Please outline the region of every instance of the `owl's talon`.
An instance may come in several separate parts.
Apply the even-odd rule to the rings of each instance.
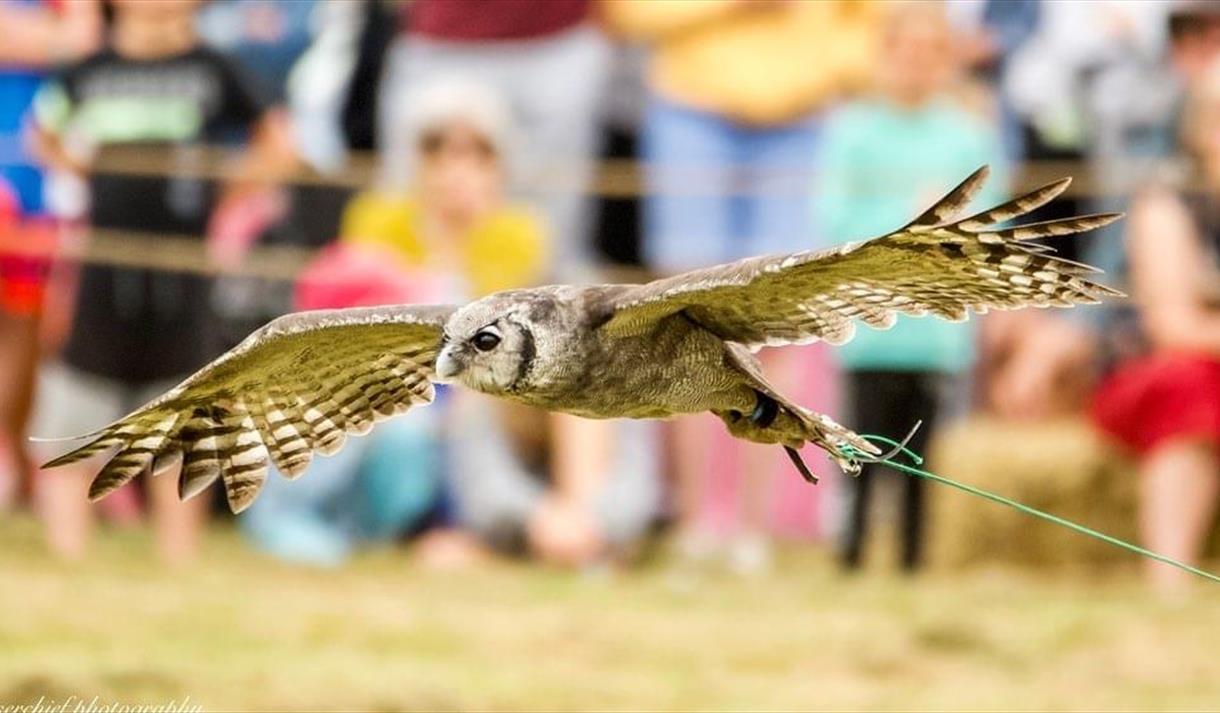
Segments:
[[[810,483],[816,485],[819,480],[817,476],[813,474],[804,462],[797,450],[789,446],[784,446],[784,449],[789,458],[805,480]]]

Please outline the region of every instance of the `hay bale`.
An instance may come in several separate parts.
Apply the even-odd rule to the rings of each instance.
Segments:
[[[1132,466],[1117,456],[1082,419],[1026,424],[974,417],[941,431],[930,450],[929,470],[980,487],[1128,541],[1136,539],[1136,474]],[[929,560],[933,566],[952,568],[970,564],[999,562],[1048,567],[1135,562],[1135,556],[1104,543],[1013,510],[943,486],[932,485]]]

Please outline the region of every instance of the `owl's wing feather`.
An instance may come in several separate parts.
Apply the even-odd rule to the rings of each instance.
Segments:
[[[125,417],[89,435],[86,444],[47,463],[44,467],[57,467],[106,452],[111,454],[91,485],[89,496],[95,501],[143,472],[161,473],[180,462],[179,491],[184,500],[221,479],[232,511],[239,512],[252,503],[266,478],[269,462],[290,478],[302,474],[315,451],[331,455],[343,445],[347,434],[365,434],[376,422],[433,400],[433,363],[440,345],[444,323],[455,308],[444,306],[391,306],[303,312],[277,318],[168,392]]]
[[[1102,227],[1121,217],[1117,214],[1099,214],[1000,228],[993,225],[1029,212],[1051,201],[1067,187],[1071,179],[1059,180],[1009,202],[963,219],[958,217],[985,180],[987,167],[981,168],[908,225],[885,236],[828,250],[751,258],[612,292],[603,331],[620,335],[645,333],[663,319],[680,313],[726,339],[756,347],[824,341],[839,344],[852,338],[857,319],[874,328],[892,327],[898,314],[933,315],[958,322],[970,314],[1024,307],[1062,307],[1094,303],[1106,296],[1122,296],[1118,291],[1087,279],[1101,270],[1054,256],[1050,247],[1029,240],[1075,234]]]

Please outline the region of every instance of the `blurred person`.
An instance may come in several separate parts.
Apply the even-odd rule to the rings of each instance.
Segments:
[[[1041,0],[958,0],[946,4],[946,13],[957,35],[956,43],[961,61],[981,80],[989,86],[998,88],[1004,86],[1012,58],[1024,43],[1036,33],[1041,13]],[[1007,157],[1011,161],[1021,160],[1025,152],[1024,139],[1019,119],[1005,91],[997,91],[992,99],[996,107]]]
[[[1009,59],[1002,92],[1019,119],[1025,161],[1081,162],[1092,153],[1102,138],[1098,130],[1096,105],[1101,79],[1123,65],[1145,65],[1158,61],[1165,45],[1166,16],[1173,5],[1156,0],[1066,0],[1040,3],[1038,23],[1033,33]],[[1038,215],[1043,219],[1055,219],[1083,213],[1081,198],[1069,196]],[[1081,261],[1099,236],[1062,245],[1062,257]],[[1142,95],[1139,100],[1152,102],[1150,97]]]
[[[440,431],[447,397],[442,396],[432,410],[417,411],[379,427],[374,433],[352,441],[331,457],[315,461],[307,478],[293,484],[273,467],[260,497],[239,521],[244,532],[257,547],[281,559],[319,566],[341,565],[360,545],[412,538],[420,541],[420,555],[428,563],[457,567],[479,557],[482,550],[471,537],[456,530],[445,477],[443,440]],[[321,251],[295,285],[295,310],[329,309],[409,302],[434,302],[447,299],[445,273],[412,267],[399,248],[377,244],[376,235],[356,241],[341,241]]]
[[[31,154],[25,129],[27,113],[47,68],[59,62],[70,61],[95,50],[101,38],[101,17],[95,2],[55,3],[30,0],[6,0],[0,3],[0,30],[8,39],[0,48],[0,140],[5,148],[0,154],[0,210],[3,214],[0,241],[0,372],[6,375],[0,382],[0,500],[25,498],[33,471],[26,452],[25,435],[32,400],[38,352],[40,316],[50,256],[28,253],[49,253],[55,245],[55,227],[44,197],[44,174]]]
[[[647,92],[644,86],[645,49],[617,37],[613,49],[607,91],[604,96],[599,117],[601,159],[609,167],[619,168],[636,165],[640,157],[639,134]],[[599,261],[613,267],[626,277],[639,278],[642,265],[641,247],[643,230],[642,199],[638,192],[603,192],[596,198],[596,219],[594,223],[593,238]]]
[[[315,12],[319,3],[314,0],[211,0],[200,7],[196,25],[203,41],[224,54],[245,71],[252,81],[257,82],[260,93],[269,103],[282,104],[286,100],[288,79],[295,63],[310,45]]]
[[[1140,529],[1145,547],[1193,565],[1199,560],[1220,499],[1220,319],[1220,61],[1214,61],[1193,87],[1182,117],[1182,143],[1192,161],[1189,172],[1145,189],[1136,199],[1131,213],[1128,244],[1134,309],[1137,317],[1122,334],[1112,335],[1118,362],[1097,392],[1092,413],[1097,424],[1137,456],[1140,473]],[[1155,563],[1148,563],[1148,576],[1158,591],[1177,594],[1190,583],[1184,572]]]
[[[1171,3],[1149,1],[1123,2],[1113,0],[1089,1],[1070,1],[1041,3],[1035,32],[1011,58],[1004,88],[1026,126],[1027,157],[1034,158],[1043,153],[1053,158],[1086,150],[1091,140],[1087,102],[1092,82],[1107,65],[1136,58],[1155,61],[1165,45],[1166,27],[1164,20],[1172,7]]]
[[[556,236],[554,269],[570,275],[589,270],[591,260],[588,192],[597,150],[597,113],[604,88],[609,49],[599,31],[591,23],[591,0],[500,0],[490,3],[477,0],[417,0],[403,6],[401,35],[391,48],[381,86],[380,104],[383,150],[395,179],[402,184],[409,180],[409,167],[396,162],[410,152],[397,115],[406,94],[439,77],[458,75],[474,77],[494,87],[507,100],[520,136],[520,154],[510,188],[541,208],[551,234]]]
[[[1162,138],[1166,119],[1172,115],[1176,80],[1163,76],[1168,21],[1173,2],[1117,2],[1106,0],[1098,2],[1040,2],[1033,31],[1006,60],[1001,89],[1004,105],[1016,113],[1025,161],[1090,162],[1095,169],[1088,177],[1095,210],[1118,211],[1126,207],[1113,194],[1129,189],[1132,159],[1162,156],[1169,146]],[[1108,317],[1110,306],[1064,314],[1043,312],[997,315],[987,321],[983,333],[980,391],[986,411],[1001,418],[1031,423],[1079,415],[1095,377],[1093,331]],[[1062,257],[1094,263],[1111,272],[1120,269],[1122,260],[1116,225],[1083,240],[1055,245]],[[1083,212],[1084,197],[1068,197],[1039,212],[1040,219],[1056,219]]]
[[[147,3],[136,0],[115,0],[107,45],[98,53],[67,66],[38,92],[34,108],[38,152],[48,164],[87,176],[91,203],[90,224],[98,228],[158,232],[198,238],[231,206],[285,172],[293,160],[285,126],[223,57],[201,45],[193,23],[198,2]],[[207,300],[210,279],[197,275],[90,263],[82,268],[73,324],[62,356],[41,371],[36,414],[39,434],[57,436],[87,432],[122,416],[208,361],[208,337],[212,325]],[[89,466],[44,474],[38,484],[52,550],[66,557],[80,557],[86,545],[93,513],[86,498]],[[160,553],[169,563],[183,562],[194,553],[207,500],[178,502],[176,474],[149,480],[148,493]],[[238,177],[221,191],[204,180],[173,173],[173,167],[196,161],[205,142],[232,141],[248,135],[248,147],[234,173]],[[168,176],[107,174],[104,164],[110,155],[164,150]]]
[[[839,243],[887,233],[958,182],[961,176],[987,163],[1002,171],[1004,151],[995,124],[960,103],[956,90],[962,78],[943,4],[936,0],[911,0],[887,5],[875,92],[841,108],[826,122],[822,174],[815,209],[831,242]],[[923,426],[909,445],[915,452],[924,452],[942,412],[942,397],[949,380],[968,371],[974,359],[972,325],[901,317],[892,329],[885,331],[863,329],[838,351],[847,379],[854,431],[898,437],[922,420]],[[850,498],[842,552],[845,567],[859,568],[869,528],[870,510],[884,467],[873,463],[847,482]],[[924,484],[921,479],[895,474],[901,502],[900,563],[909,572],[920,564],[924,524]],[[989,182],[977,200],[982,204],[998,204],[1003,179]]]
[[[298,283],[295,309],[316,309],[408,302],[445,302],[538,282],[544,273],[548,247],[542,227],[530,212],[505,201],[502,155],[511,125],[506,109],[492,91],[476,84],[451,82],[432,84],[408,96],[410,103],[399,118],[411,136],[412,189],[373,188],[354,196],[345,210],[338,242],[322,252]],[[256,546],[285,559],[319,565],[338,565],[360,544],[420,535],[420,557],[428,561],[440,549],[452,565],[479,557],[480,547],[455,529],[445,430],[451,397],[442,389],[432,409],[415,411],[351,443],[333,457],[315,463],[305,483],[288,484],[284,478],[270,478],[263,493],[240,522]]]
[[[1097,203],[1106,210],[1128,210],[1128,189],[1154,177],[1163,161],[1181,153],[1179,122],[1186,95],[1220,53],[1220,12],[1215,3],[1186,0],[1173,3],[1165,19],[1168,44],[1164,55],[1151,62],[1139,55],[1095,80],[1093,177],[1104,194]],[[1034,312],[1006,315],[1002,321],[992,321],[985,333],[986,367],[982,375],[986,407],[1000,417],[1029,421],[1081,413],[1095,381],[1098,352],[1105,349],[1110,334],[1126,334],[1131,311],[1119,305],[1103,305],[1097,309],[1062,315]],[[1126,274],[1128,257],[1116,225],[1102,229],[1087,251],[1087,261],[1115,274]]]
[[[650,424],[594,421],[492,403],[475,393],[446,394],[447,408],[413,414],[410,418],[444,418],[445,481],[451,488],[457,520],[502,549],[521,548],[551,563],[580,566],[617,553],[643,535],[660,506]],[[409,162],[413,179],[411,190],[378,189],[358,195],[349,207],[342,230],[344,243],[392,249],[414,268],[424,270],[446,283],[436,301],[459,301],[507,288],[538,284],[546,275],[550,247],[540,224],[531,213],[507,201],[506,192],[514,122],[502,99],[488,86],[460,79],[439,80],[407,96],[409,103],[402,113],[404,135],[414,137]]]
[[[391,6],[381,0],[322,0],[315,8],[315,32],[310,46],[294,66],[287,83],[287,94],[304,159],[320,171],[333,172],[343,167],[350,151],[377,150],[381,143],[377,122],[380,99],[379,86],[389,47],[396,34]]]
[[[642,156],[645,161],[644,263],[657,273],[672,273],[753,255],[795,251],[817,246],[809,205],[810,186],[819,146],[819,128],[824,110],[867,77],[874,49],[879,6],[862,2],[760,2],[725,0],[698,0],[689,2],[608,2],[602,6],[609,25],[623,35],[644,41],[652,52],[646,77],[649,93],[641,129]],[[764,530],[777,503],[774,480],[791,474],[772,450],[731,440],[714,418],[688,418],[673,424],[675,443],[674,465],[681,488],[682,548],[698,559],[717,552],[728,533],[730,565],[743,573],[766,568],[769,558]],[[790,350],[762,355],[768,372],[782,389],[798,392],[811,381],[803,372],[817,372],[810,350]],[[712,452],[731,465],[742,486],[727,491],[734,503],[716,507]],[[732,521],[715,532],[712,513],[732,509]]]
[[[1147,20],[1162,25],[1165,38],[1155,53],[1128,53],[1099,70],[1088,99],[1093,122],[1094,137],[1090,150],[1091,158],[1098,167],[1103,186],[1113,191],[1129,192],[1140,178],[1132,169],[1149,169],[1142,163],[1132,163],[1144,159],[1159,160],[1175,154],[1179,148],[1178,127],[1181,110],[1188,88],[1203,72],[1220,50],[1220,5],[1194,0],[1161,3],[1165,11],[1158,17]]]
[[[228,58],[255,87],[257,95],[292,121],[295,153],[315,166],[319,148],[326,152],[327,138],[315,131],[309,115],[300,113],[291,102],[293,80],[303,57],[333,25],[343,29],[343,15],[360,13],[360,3],[340,2],[323,3],[316,0],[212,0],[200,7],[196,23],[202,41]],[[260,191],[247,191],[242,200],[227,204],[223,219],[214,221],[209,243],[214,257],[222,266],[236,266],[256,242],[266,247],[319,248],[334,238],[350,191],[339,186],[304,182],[266,186]],[[219,326],[216,337],[222,349],[232,347],[251,331],[292,308],[291,286],[282,281],[244,275],[221,275],[212,288],[212,304]],[[344,64],[329,56],[318,80],[343,85]]]
[[[1164,50],[1151,58],[1134,52],[1098,71],[1089,103],[1094,135],[1089,158],[1096,187],[1098,208],[1110,211],[1128,211],[1131,195],[1140,187],[1155,179],[1160,166],[1181,152],[1178,127],[1186,95],[1213,59],[1220,55],[1220,5],[1206,0],[1179,0],[1170,4],[1162,21],[1168,38]],[[1092,240],[1087,260],[1109,271],[1125,271],[1120,226],[1113,226]],[[1089,316],[1103,324],[1109,310]]]

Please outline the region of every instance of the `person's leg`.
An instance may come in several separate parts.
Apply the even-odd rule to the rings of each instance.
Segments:
[[[611,56],[609,44],[601,32],[590,27],[580,27],[543,40],[511,44],[489,58],[489,63],[508,65],[511,73],[506,77],[507,93],[513,107],[522,141],[516,164],[522,168],[520,177],[527,196],[544,211],[550,224],[555,252],[555,268],[561,277],[584,278],[592,266],[593,256],[591,211],[594,204],[590,195],[600,137],[599,117],[609,76]]]
[[[238,520],[241,529],[257,548],[285,561],[320,566],[334,566],[346,561],[355,543],[356,533],[351,521],[358,502],[358,471],[366,449],[367,439],[350,439],[342,449],[330,457],[315,456],[308,473],[291,482],[272,467],[262,491],[252,505]]]
[[[743,574],[758,573],[768,568],[771,560],[770,542],[774,530],[773,523],[780,478],[799,477],[793,470],[790,461],[779,446],[736,441],[734,445],[741,468],[740,476],[739,529],[730,553],[733,568]],[[791,394],[803,391],[801,386],[809,360],[809,353],[800,349],[768,349],[759,354],[765,374],[781,393]]]
[[[1215,444],[1185,437],[1166,441],[1145,456],[1140,465],[1140,495],[1139,526],[1145,546],[1154,551],[1190,564],[1197,563],[1205,539],[1213,522],[1220,490],[1220,462]],[[1189,583],[1190,574],[1164,564],[1148,561],[1146,565],[1149,579],[1158,590],[1167,594],[1180,593]]]
[[[186,501],[180,501],[178,494],[179,468],[176,467],[155,477],[150,476],[146,486],[148,512],[159,556],[166,564],[177,566],[188,563],[197,553],[202,530],[211,501],[212,490],[202,493]],[[173,379],[128,389],[123,407],[123,413],[132,411],[175,385],[179,380]]]
[[[733,129],[735,164],[733,192],[735,232],[732,258],[808,249],[814,246],[811,235],[812,215],[810,188],[814,145],[812,129],[802,125],[769,130]],[[744,529],[735,557],[741,569],[761,568],[767,559],[764,536],[773,508],[777,479],[789,474],[785,457],[779,448],[744,443],[739,446],[743,472],[741,512]],[[808,365],[808,355],[802,350],[766,350],[760,356],[769,379],[783,392],[801,392]]]
[[[603,422],[612,432],[616,447],[607,465],[608,472],[594,503],[594,510],[605,540],[616,550],[626,549],[639,542],[660,514],[662,498],[660,467],[659,428],[655,422],[623,419]]]
[[[912,372],[903,376],[909,381],[909,396],[902,409],[896,409],[895,417],[898,422],[908,419],[912,428],[917,421],[922,421],[922,425],[907,446],[916,453],[925,454],[935,427],[940,404],[940,375],[929,372]],[[924,528],[924,508],[926,485],[922,478],[899,474],[900,479],[901,507],[901,559],[900,564],[903,570],[910,572],[918,568],[921,563]],[[903,437],[905,433],[893,432],[885,435],[897,439]]]
[[[819,244],[814,229],[813,186],[816,167],[819,134],[817,121],[812,118],[790,125],[764,130],[742,131],[739,158],[744,177],[743,186],[747,203],[745,232],[742,237],[742,257],[755,255],[785,253],[816,248]]]
[[[641,249],[646,265],[656,273],[668,274],[725,261],[732,256],[732,228],[730,178],[734,154],[726,123],[714,116],[680,107],[654,96],[647,106],[641,130],[641,147],[647,191],[644,201],[644,241]],[[670,427],[672,457],[682,544],[691,556],[703,557],[712,534],[706,515],[711,444],[728,437],[718,419],[706,414],[695,414],[675,420]]]
[[[858,475],[845,479],[848,512],[842,533],[841,560],[845,568],[856,569],[860,566],[867,532],[868,517],[875,465],[865,465]],[[868,400],[873,397],[868,374],[855,371],[844,371],[844,379],[847,393],[845,401],[849,403],[853,423],[857,423],[872,405]]]
[[[844,535],[842,551],[842,564],[849,569],[858,569],[862,562],[862,555],[867,536],[868,519],[875,474],[878,465],[865,465],[857,476],[848,479],[846,488],[849,496],[849,508]]]
[[[25,439],[26,429],[32,403],[38,352],[38,331],[39,321],[35,315],[10,313],[0,307],[0,374],[4,375],[0,380],[0,491],[8,489],[13,501],[20,502],[29,498],[33,470],[28,455]],[[5,494],[0,492],[0,503],[6,499]]]
[[[61,363],[45,364],[39,371],[33,432],[40,437],[53,438],[76,436],[90,432],[124,415],[121,387],[108,380],[79,372]],[[90,480],[99,467],[98,459],[94,458],[60,468],[39,471],[36,477],[35,494],[39,512],[47,528],[48,545],[55,554],[68,559],[77,559],[83,556],[93,524],[93,509],[87,497]],[[67,449],[62,444],[50,443],[37,448],[35,455],[44,462]]]
[[[735,154],[730,126],[715,116],[677,106],[654,95],[646,108],[641,134],[642,153],[647,192],[644,205],[644,237],[643,254],[647,267],[658,273],[673,273],[723,262],[734,255],[731,208],[732,172]]]
[[[200,537],[214,491],[208,490],[186,501],[180,501],[178,495],[178,479],[179,471],[176,467],[148,481],[146,489],[149,507],[149,514],[159,555],[165,563],[176,566],[185,564],[194,558],[198,550]]]
[[[431,513],[436,510],[443,496],[440,430],[441,413],[422,409],[382,424],[372,433],[365,437],[367,444],[358,468],[357,501],[352,509],[354,530],[364,541],[387,542],[419,529]]]
[[[447,459],[445,477],[453,498],[458,521],[490,544],[502,550],[519,551],[526,545],[526,528],[547,495],[544,486],[516,453],[501,419],[505,413],[490,397],[467,392],[447,393]]]
[[[895,431],[894,424],[903,419],[895,414],[904,411],[904,375],[896,372],[852,370],[847,373],[847,385],[851,407],[851,425],[857,433],[889,434]],[[858,568],[861,563],[871,517],[872,495],[882,474],[888,471],[884,466],[873,464],[865,466],[857,477],[848,479],[849,509],[846,527],[844,531],[843,564],[850,569]]]

